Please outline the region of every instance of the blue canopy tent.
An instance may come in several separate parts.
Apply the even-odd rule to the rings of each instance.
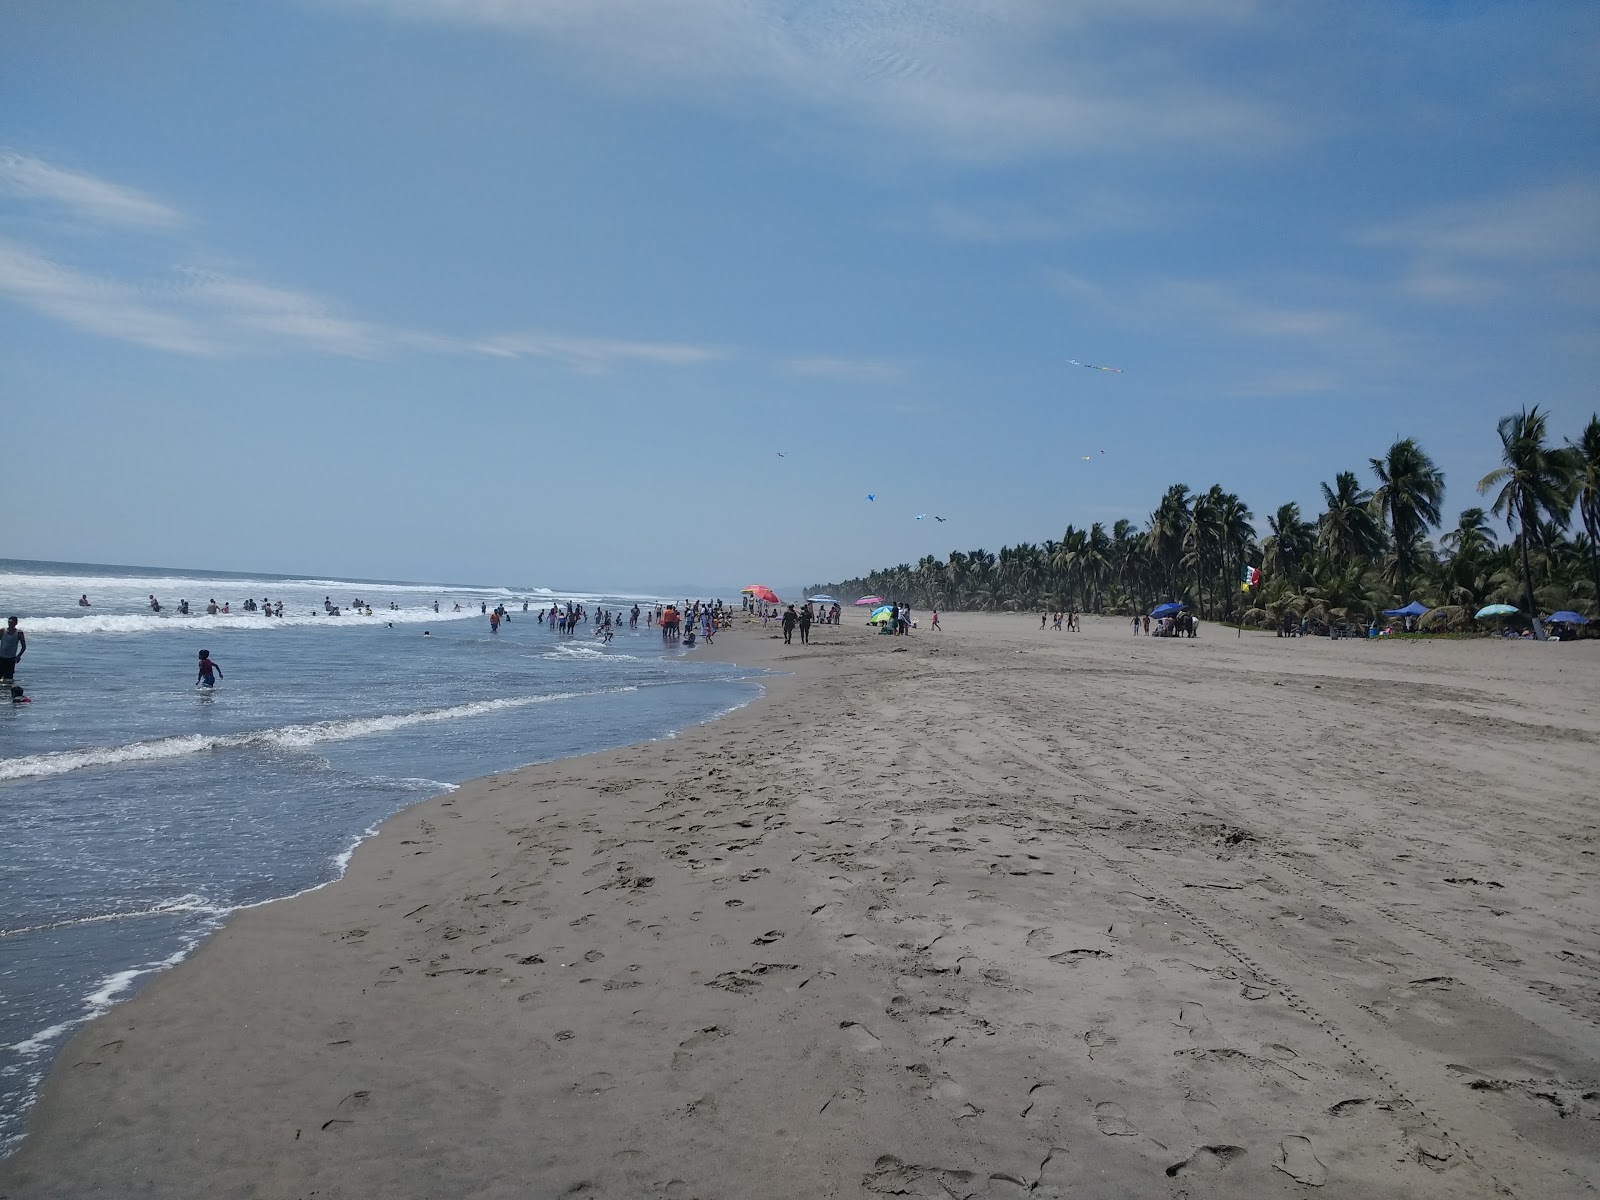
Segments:
[[[1383,616],[1411,617],[1421,616],[1431,609],[1417,601],[1413,601],[1406,606],[1392,610],[1384,610]]]
[[[1151,610],[1150,614],[1151,618],[1160,618],[1173,615],[1184,610],[1185,605],[1177,602],[1167,602]]]

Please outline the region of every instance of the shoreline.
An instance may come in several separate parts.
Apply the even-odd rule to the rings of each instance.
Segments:
[[[1591,662],[1492,648],[1374,656],[1262,639],[1132,640],[1115,620],[1053,640],[1017,618],[956,615],[956,631],[885,640],[845,624],[804,648],[735,632],[736,664],[783,666],[754,702],[672,737],[490,775],[395,813],[357,850],[339,883],[240,913],[187,960],[76,1034],[60,1053],[19,1148],[0,1164],[0,1197],[72,1195],[545,1195],[586,1186],[588,1195],[1064,1195],[1083,1176],[1136,1195],[1290,1195],[1325,1182],[1350,1196],[1579,1195],[1595,1184],[1592,1136],[1579,1083],[1600,1073],[1586,1037],[1600,1013],[1581,967],[1557,953],[1596,925],[1592,867],[1568,839],[1582,829],[1581,779],[1600,742],[1594,709],[1549,728],[1541,719],[1596,700]],[[1383,736],[1382,696],[1426,714],[1431,734],[1399,744]],[[1556,1102],[1522,1090],[1533,1061]]]
[[[343,882],[353,857],[395,819],[417,806],[442,799],[487,777],[476,777],[459,782],[429,781],[440,790],[410,802],[351,836],[344,847],[323,862],[335,872],[332,876],[284,894],[222,907],[209,904],[197,910],[175,903],[169,907],[116,913],[6,931],[18,935],[62,926],[173,915],[186,911],[204,912],[204,926],[185,935],[176,949],[163,957],[131,964],[95,977],[79,1000],[79,1010],[55,1024],[35,1030],[11,1048],[17,1050],[37,1046],[48,1054],[46,1066],[26,1074],[31,1095],[18,1130],[0,1142],[0,1164],[24,1145],[33,1124],[41,1091],[39,1085],[52,1074],[60,1057],[68,1052],[72,1040],[130,1001],[129,988],[137,995],[154,980],[185,964],[242,914],[299,899]],[[706,716],[650,737],[579,753],[537,759],[498,771],[499,776],[567,760],[603,755],[676,738],[691,729],[721,720],[763,699],[772,681],[783,676],[721,657],[698,660],[707,663],[723,663],[737,673],[727,682],[756,685],[754,694]],[[204,898],[193,896],[182,899],[198,901]],[[670,683],[647,686],[675,686]]]

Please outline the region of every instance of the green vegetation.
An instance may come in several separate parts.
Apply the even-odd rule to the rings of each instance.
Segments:
[[[1435,542],[1432,535],[1441,523],[1445,478],[1414,438],[1401,439],[1368,463],[1376,485],[1369,490],[1355,472],[1340,472],[1321,488],[1325,511],[1308,521],[1295,503],[1282,504],[1266,518],[1263,537],[1247,504],[1217,484],[1199,494],[1182,484],[1170,486],[1141,528],[1130,520],[1066,529],[1059,540],[949,553],[814,587],[844,597],[871,593],[924,607],[1002,611],[1062,609],[1121,614],[1141,613],[1166,600],[1185,601],[1203,617],[1265,627],[1301,617],[1332,624],[1360,622],[1415,599],[1433,608],[1424,625],[1439,632],[1471,627],[1471,614],[1489,603],[1510,603],[1525,612],[1568,609],[1600,617],[1600,416],[1592,416],[1577,441],[1558,446],[1551,442],[1547,415],[1536,406],[1499,421],[1502,465],[1477,484],[1490,507],[1467,507]],[[1260,566],[1261,584],[1246,595],[1239,586],[1244,567]],[[1500,543],[1489,514],[1502,518],[1512,540]]]

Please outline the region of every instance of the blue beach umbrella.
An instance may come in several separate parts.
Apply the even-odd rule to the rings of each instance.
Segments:
[[[893,617],[895,610],[893,606],[886,605],[876,609],[869,615],[868,624],[882,623],[888,621]]]
[[[1185,607],[1182,603],[1174,602],[1167,602],[1151,610],[1150,617],[1157,618],[1172,615],[1182,611]]]
[[[826,604],[834,604],[839,602],[834,597],[825,594],[808,597],[808,602]]]
[[[1513,606],[1505,604],[1491,604],[1480,609],[1474,615],[1475,619],[1482,619],[1486,617],[1515,615],[1519,610]]]
[[[1557,623],[1581,625],[1589,623],[1589,619],[1575,611],[1563,610],[1551,614],[1546,621]]]
[[[1392,610],[1384,610],[1384,616],[1421,616],[1430,610],[1418,601],[1413,601],[1406,606]]]

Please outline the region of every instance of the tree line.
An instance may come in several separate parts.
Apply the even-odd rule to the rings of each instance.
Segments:
[[[1501,465],[1476,483],[1482,505],[1465,508],[1442,533],[1445,476],[1414,438],[1399,439],[1362,472],[1342,471],[1321,486],[1324,511],[1308,519],[1295,502],[1285,503],[1265,518],[1265,537],[1243,499],[1217,484],[1200,493],[1181,483],[1169,487],[1142,526],[1128,519],[1065,529],[1060,539],[932,556],[813,588],[842,596],[874,594],[926,608],[989,610],[1064,610],[1137,615],[1168,599],[1184,602],[1204,617],[1270,627],[1292,617],[1330,625],[1363,621],[1416,599],[1436,610],[1427,618],[1431,628],[1466,628],[1482,605],[1507,602],[1528,615],[1569,609],[1600,618],[1600,416],[1592,416],[1577,438],[1554,443],[1547,414],[1536,406],[1502,418],[1497,427]],[[1240,583],[1251,566],[1261,571],[1260,583],[1246,592]],[[1499,518],[1510,537],[1501,542],[1494,518]]]

